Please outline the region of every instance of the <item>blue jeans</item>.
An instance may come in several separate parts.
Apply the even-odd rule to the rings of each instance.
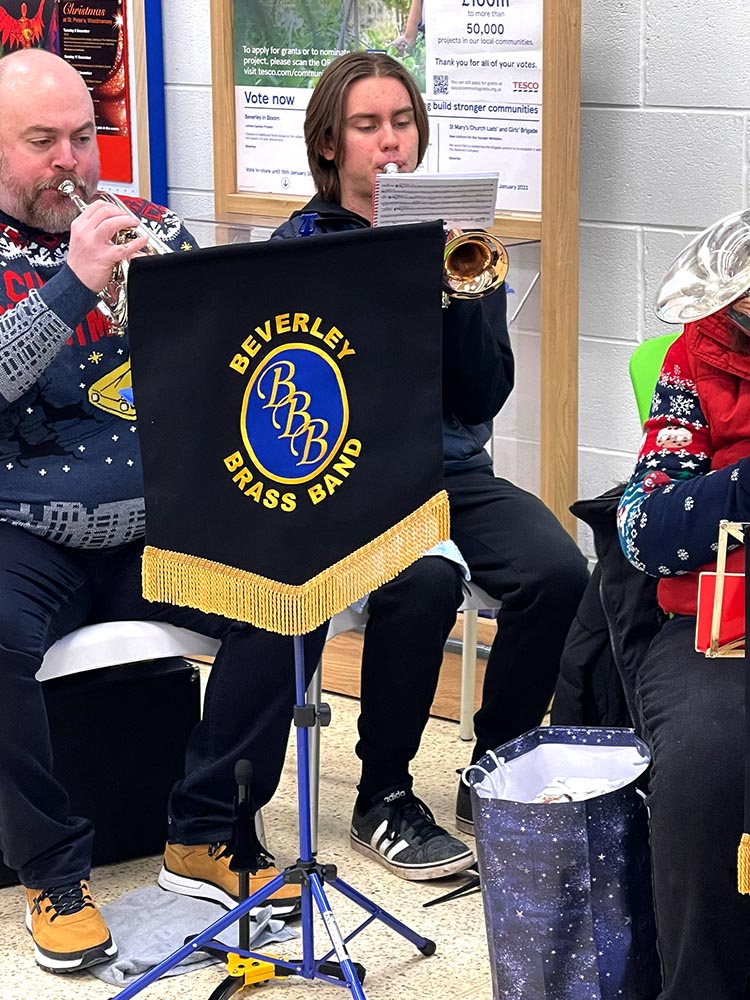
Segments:
[[[166,621],[221,640],[221,646],[209,676],[202,721],[195,727],[186,751],[185,777],[174,786],[169,803],[169,839],[186,845],[227,841],[232,831],[235,760],[246,757],[253,764],[253,800],[257,809],[270,799],[277,785],[283,764],[295,698],[293,640],[245,624],[190,609],[148,602],[141,596],[141,541],[101,551],[64,548],[38,538],[22,529],[0,522],[0,850],[8,866],[18,869],[21,881],[29,887],[43,888],[88,877],[94,831],[88,819],[68,815],[68,795],[53,776],[49,730],[40,683],[34,678],[47,649],[62,636],[85,624],[122,620]],[[304,639],[308,680],[318,663],[325,639],[326,625]],[[113,719],[111,724],[128,726],[127,719]]]
[[[648,799],[650,815],[653,882],[659,952],[662,964],[663,984],[660,1000],[746,1000],[750,970],[750,898],[737,892],[737,850],[743,826],[745,721],[745,664],[742,659],[709,659],[694,650],[695,618],[678,616],[668,621],[652,642],[637,675],[636,698],[643,730],[652,752]]]

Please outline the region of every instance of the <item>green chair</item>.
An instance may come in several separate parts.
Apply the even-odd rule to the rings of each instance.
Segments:
[[[681,334],[680,332],[671,332],[645,341],[636,348],[631,356],[629,367],[629,373],[642,426],[648,418],[655,388],[661,367],[668,349],[671,345]]]

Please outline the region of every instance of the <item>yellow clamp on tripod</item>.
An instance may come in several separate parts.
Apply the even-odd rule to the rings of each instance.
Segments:
[[[271,961],[244,958],[237,954],[229,952],[226,957],[226,969],[228,976],[238,978],[244,977],[244,985],[253,985],[266,982],[271,979],[287,977],[289,973],[282,967],[278,967]]]

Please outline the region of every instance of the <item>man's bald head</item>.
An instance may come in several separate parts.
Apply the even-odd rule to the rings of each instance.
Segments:
[[[20,221],[49,232],[66,232],[76,213],[75,206],[57,193],[57,186],[64,180],[71,179],[85,200],[89,200],[98,186],[99,167],[93,104],[84,80],[72,66],[58,56],[41,49],[31,49],[15,52],[0,59],[0,209]]]
[[[0,59],[0,108],[4,107],[5,101],[23,97],[33,101],[39,93],[66,91],[89,95],[86,85],[80,74],[64,59],[43,49],[21,49]],[[0,122],[4,116],[0,115]]]

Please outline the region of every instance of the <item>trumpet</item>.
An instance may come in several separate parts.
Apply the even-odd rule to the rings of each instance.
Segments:
[[[114,333],[123,336],[128,321],[127,298],[127,277],[129,261],[123,259],[114,266],[108,283],[98,294],[99,298],[98,307],[109,320]],[[145,237],[148,241],[142,252],[147,255],[163,255],[174,251],[141,222],[136,221],[134,225],[120,231],[114,238],[113,242],[120,245],[138,237]],[[60,194],[69,198],[81,213],[88,205],[75,191],[75,186],[71,180],[66,179],[56,188]],[[108,201],[125,213],[132,214],[125,204],[115,194],[99,191],[97,195],[98,200]]]

